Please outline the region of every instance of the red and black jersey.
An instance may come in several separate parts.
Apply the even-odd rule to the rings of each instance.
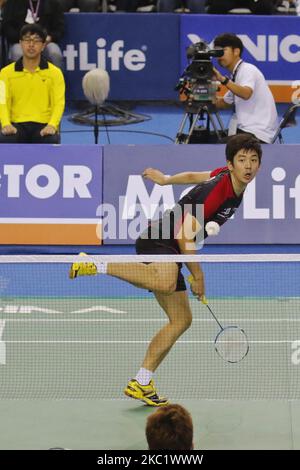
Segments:
[[[166,211],[158,221],[151,222],[147,230],[140,237],[155,240],[163,244],[171,245],[176,252],[178,249],[176,238],[187,214],[189,213],[199,220],[200,224],[205,226],[207,222],[214,221],[221,226],[231,217],[239,206],[243,197],[243,192],[239,197],[235,194],[230,176],[230,172],[227,167],[224,167],[213,170],[210,175],[210,179],[200,183],[195,186],[183,197],[178,202],[171,210]],[[204,228],[203,238],[207,238],[207,234]]]
[[[210,175],[212,177],[208,180],[198,184],[181,199],[178,202],[182,209],[184,216],[188,211],[197,218],[197,206],[202,205],[202,213],[204,217],[204,226],[208,222],[213,221],[217,222],[221,227],[234,213],[241,203],[243,196],[243,192],[239,197],[235,194],[230,176],[230,172],[227,167],[226,167],[213,170]],[[193,207],[191,212],[189,206]]]

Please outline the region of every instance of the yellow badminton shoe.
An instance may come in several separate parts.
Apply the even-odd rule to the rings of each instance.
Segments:
[[[70,279],[74,279],[79,276],[97,275],[97,269],[96,265],[92,262],[74,262],[74,264],[73,262],[69,271],[69,277]],[[79,256],[88,256],[84,253],[80,253]]]
[[[140,400],[150,406],[157,407],[165,406],[169,404],[168,398],[160,397],[154,385],[154,383],[152,379],[148,385],[142,385],[134,379],[128,382],[127,386],[124,391],[125,395],[126,395],[132,398]]]

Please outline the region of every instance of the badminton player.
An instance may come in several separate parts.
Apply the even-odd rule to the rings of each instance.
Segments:
[[[182,211],[167,211],[158,222],[151,223],[136,241],[136,250],[137,254],[158,255],[195,254],[197,250],[195,240],[201,229],[210,221],[215,221],[221,226],[232,216],[241,203],[246,186],[255,178],[260,166],[262,153],[260,144],[257,139],[248,134],[239,134],[231,138],[226,146],[226,154],[227,166],[207,172],[189,172],[166,176],[158,170],[149,168],[143,171],[144,177],[159,185],[174,184],[196,184],[177,204]],[[71,279],[84,275],[107,274],[126,281],[138,287],[151,290],[157,301],[168,317],[169,322],[159,330],[151,341],[141,366],[134,379],[129,381],[124,391],[126,395],[142,401],[148,405],[157,407],[167,405],[168,400],[158,394],[153,381],[153,374],[177,340],[191,326],[192,316],[184,279],[181,271],[182,263],[131,263],[75,262],[71,267],[69,275]],[[199,262],[185,263],[193,278],[191,290],[200,300],[205,293],[204,275]],[[197,204],[204,208],[204,223],[197,218]],[[167,237],[164,230],[166,220],[170,227]],[[208,236],[204,230],[204,237]]]

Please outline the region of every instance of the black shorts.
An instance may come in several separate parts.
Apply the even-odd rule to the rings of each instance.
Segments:
[[[161,240],[155,240],[140,238],[140,237],[135,241],[136,254],[155,255],[174,255],[179,254],[175,247],[174,245],[173,247],[170,240],[170,244]],[[175,291],[186,291],[186,286],[185,282],[184,277],[181,272],[182,267],[182,263],[176,263],[178,267],[178,272],[177,283]]]

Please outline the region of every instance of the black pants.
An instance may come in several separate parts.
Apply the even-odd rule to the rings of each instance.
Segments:
[[[226,14],[230,10],[236,8],[246,8],[250,9],[252,13],[257,14],[272,14],[274,10],[275,0],[223,0],[222,1],[218,0],[208,0],[207,4],[209,8],[208,11],[209,13],[222,14]]]
[[[22,123],[12,123],[17,129],[17,133],[12,135],[5,135],[0,132],[0,143],[10,144],[23,143],[28,143],[51,144],[56,144],[60,143],[60,137],[59,132],[53,135],[49,135],[42,137],[40,134],[41,129],[45,127],[46,124],[31,122],[26,122]]]

